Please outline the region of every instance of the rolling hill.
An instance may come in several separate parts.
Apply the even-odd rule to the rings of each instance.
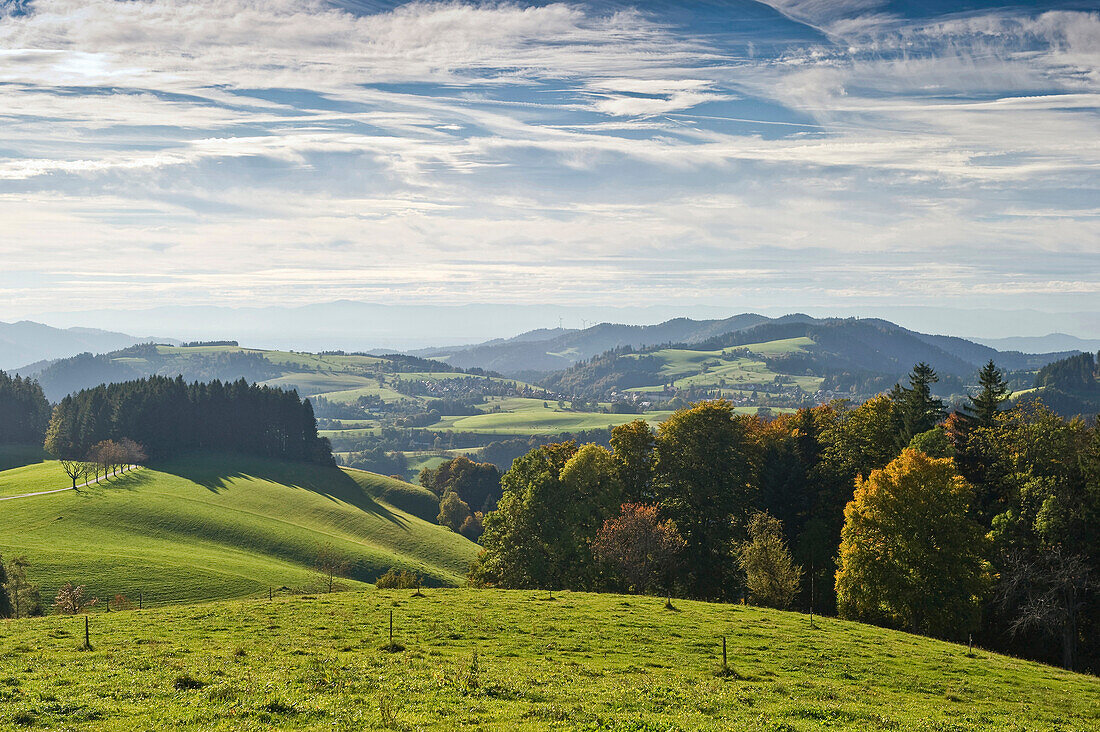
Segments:
[[[751,607],[676,600],[674,611],[664,610],[664,599],[636,596],[520,591],[449,589],[424,592],[374,590],[95,614],[90,620],[92,650],[83,650],[83,619],[60,616],[6,622],[0,641],[0,726],[49,729],[142,730],[254,729],[569,729],[629,732],[739,729],[806,732],[811,730],[1001,732],[1085,732],[1100,727],[1100,679],[951,643],[830,618],[817,618],[812,626],[805,615]],[[391,611],[397,652],[383,651]],[[727,644],[728,670],[721,667],[723,637]]]
[[[202,454],[141,469],[86,489],[0,501],[0,551],[6,556],[25,554],[30,561],[32,579],[40,584],[46,599],[66,580],[88,585],[90,592],[101,597],[143,594],[147,602],[163,603],[266,594],[270,587],[307,588],[318,585],[318,559],[323,550],[347,563],[348,584],[369,583],[392,566],[414,570],[434,585],[458,585],[478,550],[476,544],[422,518],[431,495],[420,487],[359,471],[224,455]],[[56,463],[27,456],[25,465],[0,472],[0,497],[69,486],[69,482]]]
[[[707,351],[793,338],[808,338],[814,342],[805,349],[822,366],[898,375],[920,360],[931,363],[939,372],[965,377],[992,358],[1007,370],[1034,369],[1070,354],[1066,353],[1030,354],[998,350],[962,338],[923,334],[880,319],[858,319],[814,318],[800,313],[774,318],[748,313],[721,320],[696,321],[682,318],[651,326],[597,325],[582,331],[570,331],[542,339],[526,334],[504,341],[496,341],[462,349],[438,349],[416,352],[457,366],[489,368],[504,374],[534,378],[534,373],[557,371],[612,350],[652,351],[669,346]]]

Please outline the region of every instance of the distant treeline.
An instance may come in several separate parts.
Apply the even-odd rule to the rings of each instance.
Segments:
[[[40,386],[36,381],[19,377],[12,377],[0,370],[0,444],[28,444],[40,442],[50,417],[50,406]]]
[[[100,386],[65,397],[54,410],[46,435],[46,449],[57,457],[83,459],[93,445],[103,440],[129,438],[144,445],[150,457],[160,458],[192,450],[218,450],[331,465],[333,460],[328,440],[318,436],[312,406],[292,392],[254,385],[242,379],[232,382],[188,383],[182,378],[153,377]]]
[[[1036,377],[1035,386],[1039,388],[1053,388],[1073,392],[1100,392],[1100,373],[1098,373],[1097,365],[1092,353],[1082,353],[1072,357],[1046,365],[1039,370]]]
[[[256,382],[276,377],[283,373],[282,369],[269,361],[261,353],[234,351],[189,354],[186,358],[162,354],[154,344],[141,344],[109,354],[97,355],[86,353],[52,363],[36,377],[48,397],[55,401],[71,393],[103,383],[120,382],[155,375],[174,377],[180,375],[187,381],[235,380],[242,378]]]

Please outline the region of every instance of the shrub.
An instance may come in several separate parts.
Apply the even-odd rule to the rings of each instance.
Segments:
[[[84,613],[99,600],[96,598],[86,598],[84,595],[85,585],[75,586],[70,582],[66,582],[58,592],[54,604],[54,613],[72,615]]]
[[[399,571],[395,568],[390,568],[387,572],[377,579],[375,583],[378,589],[411,589],[418,588],[421,584],[421,578],[418,574],[403,570]]]

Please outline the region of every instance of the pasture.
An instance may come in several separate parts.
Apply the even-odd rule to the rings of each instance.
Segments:
[[[270,587],[300,589],[318,586],[321,555],[327,553],[346,566],[349,587],[375,578],[393,565],[421,573],[432,584],[460,585],[478,547],[464,538],[424,519],[427,490],[373,474],[310,465],[223,455],[200,455],[155,465],[87,488],[0,502],[0,551],[7,557],[22,553],[30,560],[32,580],[39,583],[47,601],[65,580],[88,585],[89,591],[102,597],[143,595],[150,604],[265,595]],[[8,494],[67,487],[70,482],[52,461],[0,473],[0,484]],[[32,471],[35,481],[18,480],[21,471]]]
[[[83,650],[84,618],[60,616],[6,622],[0,635],[0,724],[4,728],[121,730],[288,729],[660,730],[664,732],[737,729],[800,732],[813,730],[998,731],[1086,732],[1100,727],[1100,680],[1033,663],[908,634],[827,618],[810,626],[806,615],[749,607],[677,600],[671,612],[660,598],[535,591],[428,589],[418,598],[409,590],[374,590],[258,599],[92,615],[89,650]],[[389,650],[388,622],[392,611],[395,646]],[[727,640],[728,666],[722,669],[722,636]]]

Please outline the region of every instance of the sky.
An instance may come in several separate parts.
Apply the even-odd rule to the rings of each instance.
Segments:
[[[666,305],[744,310],[939,307],[1096,311],[1100,302],[1100,15],[1092,2],[994,3],[977,0],[730,0],[528,3],[265,0],[0,0],[0,321],[64,311],[132,309],[172,305],[289,306],[345,300],[393,304]]]

